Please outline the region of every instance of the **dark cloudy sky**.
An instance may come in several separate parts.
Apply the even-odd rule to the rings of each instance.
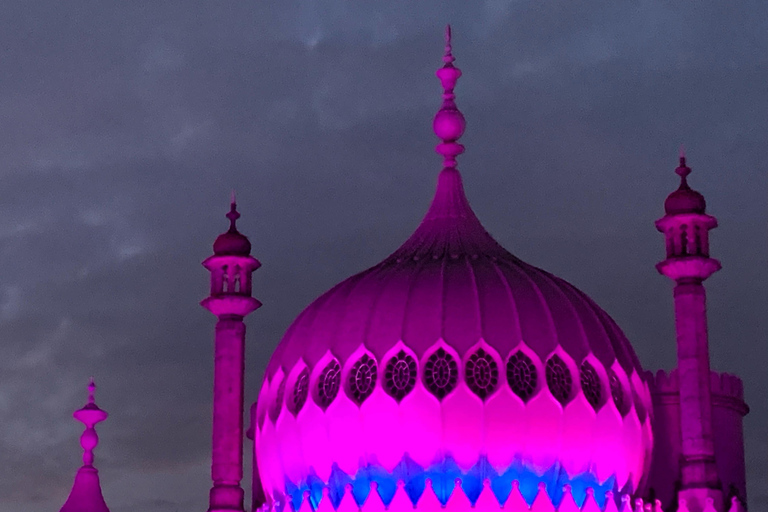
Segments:
[[[208,292],[208,275],[200,264],[223,229],[230,190],[237,188],[244,230],[264,266],[255,274],[255,294],[265,305],[248,319],[247,404],[256,398],[266,361],[290,322],[311,300],[337,282],[381,260],[409,236],[429,204],[439,166],[431,124],[441,93],[433,71],[440,65],[445,22],[454,25],[454,52],[464,73],[456,92],[468,122],[460,164],[471,203],[490,232],[516,256],[563,277],[588,293],[614,317],[630,337],[646,369],[671,368],[675,362],[671,285],[653,267],[663,256],[664,240],[654,227],[667,194],[678,185],[674,171],[680,144],[686,144],[693,186],[704,193],[721,226],[712,233],[712,252],[724,268],[707,282],[713,368],[742,375],[752,412],[745,420],[751,510],[768,511],[768,410],[764,393],[768,385],[768,171],[768,6],[767,2],[573,1],[255,0],[244,2],[78,2],[3,0],[0,9],[0,511],[35,512],[59,510],[80,463],[79,426],[70,413],[84,403],[87,377],[97,378],[99,404],[112,415],[101,427],[97,459],[105,495],[113,512],[203,510],[207,507],[213,317],[197,304]]]

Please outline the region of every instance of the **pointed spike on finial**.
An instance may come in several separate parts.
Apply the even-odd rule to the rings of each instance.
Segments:
[[[230,221],[230,225],[229,232],[237,232],[236,225],[236,220],[240,218],[240,214],[237,210],[236,199],[234,189],[231,196],[230,211],[225,215]]]
[[[446,66],[451,65],[455,60],[452,54],[451,35],[451,27],[449,23],[446,27],[445,36],[445,50],[443,60]]]
[[[94,404],[95,402],[95,391],[96,387],[93,376],[89,378],[88,391],[88,403],[90,404]]]
[[[231,205],[236,205],[236,193],[235,189],[232,189],[231,194]]]

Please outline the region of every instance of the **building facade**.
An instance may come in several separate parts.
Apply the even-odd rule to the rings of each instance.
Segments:
[[[257,402],[250,407],[248,437],[253,440],[252,504],[244,505],[242,448],[245,317],[261,305],[252,295],[252,272],[260,267],[247,238],[236,229],[237,211],[234,196],[228,216],[231,228],[214,242],[214,254],[203,263],[211,275],[210,295],[201,304],[216,316],[211,488],[208,512],[240,511],[287,512],[423,511],[588,512],[736,512],[745,509],[746,493],[742,419],[748,411],[739,377],[710,370],[704,281],[721,266],[709,253],[709,231],[718,224],[706,211],[704,197],[687,184],[690,169],[683,154],[676,170],[681,184],[665,201],[665,215],[655,223],[665,238],[667,256],[656,268],[673,282],[678,366],[671,371],[646,372],[619,326],[594,301],[566,281],[520,260],[498,244],[484,228],[467,202],[457,164],[465,122],[453,92],[461,72],[454,64],[448,28],[443,65],[437,72],[444,93],[433,125],[442,162],[434,197],[419,228],[384,261],[338,284],[307,307],[290,326],[268,364]],[[106,511],[93,462],[95,424],[107,415],[94,405],[92,389],[88,405],[75,414],[86,425],[84,462],[63,512]]]

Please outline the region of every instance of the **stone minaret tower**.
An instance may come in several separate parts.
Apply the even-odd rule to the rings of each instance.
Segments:
[[[656,222],[656,228],[665,235],[667,258],[656,266],[658,271],[674,281],[674,298],[678,367],[681,445],[680,475],[682,484],[677,498],[687,503],[690,512],[702,512],[710,498],[717,510],[723,510],[723,497],[715,460],[706,305],[706,296],[703,282],[721,267],[718,261],[709,257],[708,231],[717,226],[717,219],[705,213],[705,201],[703,196],[689,187],[687,177],[691,170],[686,164],[685,156],[681,152],[680,163],[675,172],[681,177],[680,187],[665,200],[665,216]]]
[[[241,482],[243,475],[243,419],[245,316],[260,307],[261,303],[252,296],[252,272],[261,266],[259,261],[250,256],[251,244],[236,228],[236,220],[240,217],[233,194],[230,212],[226,215],[230,221],[230,229],[217,238],[213,246],[214,254],[202,263],[211,273],[211,295],[202,301],[201,305],[213,313],[218,319],[215,330],[215,356],[213,410],[212,456],[211,476],[214,484],[210,491],[209,512],[244,510]]]
[[[88,402],[84,407],[74,412],[73,417],[85,425],[85,429],[80,439],[80,443],[83,450],[83,464],[78,471],[70,495],[59,512],[109,512],[101,491],[98,472],[94,465],[94,450],[98,444],[99,439],[95,429],[96,424],[106,420],[108,416],[107,412],[100,409],[95,403],[94,395],[95,385],[91,378],[88,388]]]

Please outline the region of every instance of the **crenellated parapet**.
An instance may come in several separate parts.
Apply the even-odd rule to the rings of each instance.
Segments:
[[[731,373],[710,371],[710,385],[712,404],[716,406],[729,408],[739,413],[743,416],[749,412],[749,408],[744,401],[744,387],[741,378]],[[650,371],[645,372],[645,377],[650,389],[654,404],[679,403],[679,385],[678,370],[674,369],[668,372],[664,370],[658,370],[655,374]]]

